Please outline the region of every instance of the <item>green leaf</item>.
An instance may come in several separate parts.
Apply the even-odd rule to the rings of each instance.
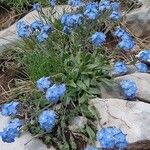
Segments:
[[[88,97],[85,93],[83,96],[79,98],[79,103],[82,104],[88,101]]]
[[[82,89],[85,90],[86,90],[87,87],[86,86],[80,79],[78,82],[77,80],[77,86]]]
[[[89,87],[90,85],[90,78],[86,78],[88,79],[84,79],[84,81],[83,81],[86,86]]]
[[[69,86],[76,88],[77,86],[73,80],[71,80],[66,84]]]
[[[100,89],[98,88],[89,88],[88,93],[89,91],[89,94],[99,95],[100,93]]]
[[[96,135],[92,128],[91,127],[87,125],[86,128],[86,130],[88,134],[91,141],[94,141],[96,136]]]

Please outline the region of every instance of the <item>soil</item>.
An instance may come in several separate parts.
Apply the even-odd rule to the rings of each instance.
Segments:
[[[11,70],[7,70],[3,72],[1,69],[0,74],[0,104],[6,102],[8,97],[6,91],[10,90],[9,89],[9,83],[13,78],[14,80],[15,75]]]

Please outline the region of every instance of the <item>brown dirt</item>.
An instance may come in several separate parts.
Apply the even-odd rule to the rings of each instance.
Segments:
[[[7,96],[6,91],[10,90],[9,89],[9,82],[15,77],[15,73],[14,75],[11,70],[6,70],[4,73],[1,69],[0,74],[0,104],[6,102],[8,97]]]
[[[150,141],[148,140],[142,140],[144,141],[140,141],[130,144],[129,145],[127,149],[128,150],[150,150]]]

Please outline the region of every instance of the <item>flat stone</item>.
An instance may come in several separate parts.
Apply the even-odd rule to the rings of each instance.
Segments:
[[[82,116],[78,116],[72,119],[70,124],[69,127],[70,130],[75,131],[78,129],[83,129],[87,123],[87,118],[86,118]]]
[[[139,8],[135,9],[127,14],[126,17],[126,24],[129,29],[132,33],[138,37],[148,37],[150,34],[150,24],[149,26],[150,20],[150,0],[140,0],[143,4],[143,6]]]
[[[45,144],[42,143],[42,141],[36,138],[32,139],[33,138],[30,133],[27,132],[22,134],[21,135],[20,137],[15,139],[15,142],[11,143],[5,143],[1,140],[1,136],[0,139],[0,150],[56,150],[53,147],[49,148],[47,148]],[[2,131],[5,126],[6,128],[8,121],[9,123],[10,118],[9,117],[5,117],[1,115],[0,116],[0,123],[1,121],[0,127],[0,131]],[[29,141],[31,138],[32,140],[29,143]],[[29,144],[26,144],[27,143]]]
[[[16,31],[16,23],[15,23],[8,28],[4,30],[0,31],[0,47],[1,51],[8,46],[13,46],[13,43],[19,40],[20,38],[17,36]],[[54,8],[53,13],[54,13],[53,16],[50,14],[50,9],[51,9],[50,7],[46,8],[43,8],[43,12],[47,17],[51,17],[51,18],[54,22],[54,19],[59,19],[62,15],[65,12],[69,12],[73,11],[73,8],[68,5],[58,5]],[[36,20],[39,20],[40,18],[40,17],[37,11],[33,11],[29,13],[20,20],[22,20],[26,22],[26,24],[30,24]]]
[[[146,140],[146,139],[150,140],[150,104],[138,101],[128,101],[121,99],[98,99],[98,98],[90,101],[90,105],[95,106],[98,112],[101,117],[98,127],[100,129],[104,127],[114,126],[121,129],[123,132],[123,133],[127,134],[127,139],[129,143],[132,143],[141,140]]]
[[[124,80],[128,80],[129,79],[134,80],[136,84],[138,89],[137,92],[136,96],[138,100],[144,101],[150,103],[150,74],[146,73],[134,73],[132,74],[126,75],[118,77],[114,79],[114,84],[113,84],[111,89],[107,89],[103,87],[101,90],[102,99],[103,98],[120,98],[120,99],[124,98],[122,94],[122,93],[121,89],[119,85],[120,81]]]

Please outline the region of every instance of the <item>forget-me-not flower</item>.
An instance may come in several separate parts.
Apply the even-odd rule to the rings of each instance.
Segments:
[[[4,104],[2,107],[2,113],[1,111],[2,115],[7,116],[15,116],[17,114],[17,110],[19,103],[20,102],[13,102],[12,100],[12,102]]]
[[[40,126],[44,131],[49,132],[52,130],[55,125],[56,121],[56,113],[52,110],[45,110],[47,111],[43,111],[41,115],[39,117],[38,121],[40,125]]]
[[[137,87],[136,83],[132,80],[122,80],[120,83],[121,88],[123,93],[125,97],[125,98],[130,99],[134,99],[136,96],[137,91]]]
[[[31,30],[33,31],[38,30],[42,30],[40,29],[44,26],[43,25],[42,21],[34,21],[30,26]]]
[[[69,27],[70,28],[75,28],[79,26],[83,23],[83,15],[81,14],[64,14],[61,19],[61,23],[65,26]]]
[[[53,7],[56,6],[57,2],[57,0],[49,0],[49,4]]]
[[[54,84],[54,85],[47,89],[46,94],[46,98],[49,102],[53,102],[56,103],[59,99],[59,98],[63,96],[66,90],[66,85],[64,84],[58,85]]]
[[[128,51],[132,50],[135,46],[135,40],[134,42],[133,38],[124,38],[120,43],[119,41],[118,46],[119,48],[125,50],[123,51]],[[125,36],[123,37],[127,37],[129,36]]]
[[[121,61],[117,61],[114,65],[114,73],[117,75],[123,75],[127,73],[127,67],[125,63]]]
[[[120,11],[120,3],[118,2],[112,2],[111,5],[111,7],[113,11],[118,11],[116,12]]]
[[[42,7],[40,3],[36,3],[32,5],[34,11],[35,10],[39,12],[43,11],[42,10]]]
[[[97,18],[100,14],[98,8],[98,3],[96,2],[89,2],[91,3],[87,3],[86,6],[84,14],[88,19],[93,20]]]
[[[143,62],[150,62],[150,50],[144,50],[142,51],[138,54],[138,56],[139,60]]]
[[[15,141],[15,138],[19,136],[20,132],[20,128],[22,125],[22,121],[18,119],[13,119],[15,120],[10,121],[6,128],[5,127],[1,133],[0,131],[0,135],[1,137],[3,142],[11,143]]]
[[[110,9],[110,1],[108,0],[102,0],[99,4],[99,9],[100,11],[104,11]]]
[[[18,36],[22,38],[26,38],[30,36],[29,26],[24,23],[26,22],[22,21],[18,21],[16,25],[17,31]]]
[[[97,32],[93,34],[91,38],[91,40],[92,44],[98,47],[103,45],[103,44],[106,40],[106,35],[102,32]]]
[[[38,36],[37,37],[38,42],[41,43],[45,41],[47,38],[48,40],[48,34],[45,32],[40,32]]]
[[[110,14],[110,19],[114,21],[119,21],[121,18],[122,17],[120,12],[116,11],[112,11],[111,16]]]
[[[79,7],[83,5],[82,0],[69,0],[68,2],[68,6],[69,5],[73,7]]]
[[[148,68],[146,64],[144,63],[138,63],[134,66],[136,66],[138,72],[144,73],[148,72]]]
[[[108,128],[103,128],[97,132],[97,139],[100,143],[103,149],[117,149],[122,150],[126,149],[128,144],[126,139],[126,135],[119,129],[115,127],[106,127]]]
[[[43,77],[39,79],[38,79],[36,83],[37,89],[40,91],[44,91],[44,90],[49,88],[51,84],[50,79],[49,81],[49,77]]]

